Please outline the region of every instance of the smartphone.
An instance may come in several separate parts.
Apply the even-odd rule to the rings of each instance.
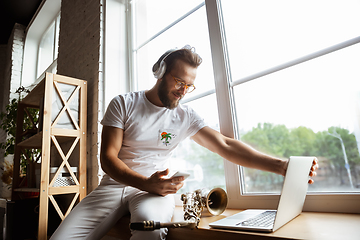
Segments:
[[[176,173],[170,176],[171,177],[178,177],[183,176],[184,178],[184,180],[190,176],[190,173],[185,172],[181,171],[176,171],[178,172],[174,172]]]

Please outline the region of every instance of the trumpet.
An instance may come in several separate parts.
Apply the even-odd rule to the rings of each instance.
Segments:
[[[223,189],[219,188],[215,188],[211,190],[203,189],[194,190],[194,192],[190,192],[181,195],[181,200],[183,203],[184,218],[185,222],[177,222],[163,223],[152,221],[147,221],[130,223],[130,229],[134,230],[151,231],[162,228],[176,228],[183,227],[193,229],[199,225],[202,212],[207,212],[212,215],[217,216],[224,212],[227,206],[228,202],[228,198],[226,193]]]
[[[220,188],[216,188],[211,190],[203,189],[199,189],[189,193],[182,194],[181,199],[183,203],[184,219],[185,221],[196,222],[198,226],[202,212],[206,211],[212,215],[217,216],[224,212],[227,206],[228,200],[226,192]]]

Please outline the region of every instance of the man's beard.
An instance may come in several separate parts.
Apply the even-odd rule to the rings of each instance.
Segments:
[[[170,100],[168,95],[169,93],[165,79],[162,79],[162,80],[160,83],[158,90],[158,95],[160,100],[164,106],[165,107],[169,109],[173,109],[177,107],[179,103],[179,101],[182,97],[178,100],[172,101]]]

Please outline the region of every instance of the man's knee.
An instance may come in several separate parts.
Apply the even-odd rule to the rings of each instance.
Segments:
[[[144,197],[140,199],[134,204],[130,210],[131,212],[131,222],[138,221],[146,221],[150,220],[163,222],[167,222],[171,221],[175,205],[173,196],[159,197],[161,196],[148,196],[144,195]]]

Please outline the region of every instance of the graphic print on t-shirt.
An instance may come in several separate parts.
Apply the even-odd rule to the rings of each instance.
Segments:
[[[169,146],[176,137],[177,136],[174,132],[174,130],[170,129],[165,130],[163,129],[164,130],[159,130],[159,134],[160,144],[161,145]]]

